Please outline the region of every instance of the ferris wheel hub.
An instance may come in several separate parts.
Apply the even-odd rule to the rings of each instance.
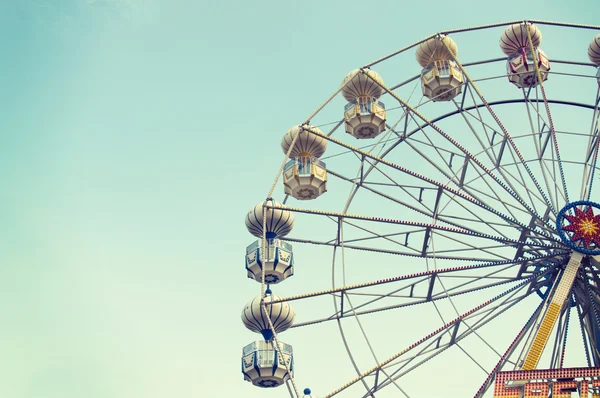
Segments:
[[[592,255],[596,255],[600,254],[600,204],[589,201],[577,201],[568,204],[557,214],[557,230],[562,241],[569,247],[575,251],[583,254]]]

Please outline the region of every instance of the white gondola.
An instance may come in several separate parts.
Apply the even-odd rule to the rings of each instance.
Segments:
[[[327,191],[327,172],[325,163],[318,159],[325,153],[328,141],[324,138],[324,134],[317,128],[312,126],[295,126],[288,130],[282,140],[281,146],[283,151],[287,154],[290,151],[290,159],[284,167],[283,174],[284,192],[300,200],[307,200],[314,199]],[[294,147],[290,150],[290,147],[295,138]]]
[[[300,200],[307,200],[314,199],[327,191],[327,177],[326,164],[318,159],[313,157],[300,157],[292,159],[285,165],[283,174],[284,186],[284,192]]]
[[[247,247],[246,256],[246,266],[248,278],[256,280],[258,282],[262,282],[262,270],[264,267],[264,281],[268,284],[276,284],[293,275],[293,254],[292,245],[278,239],[272,239],[266,241],[266,256],[262,252],[262,241],[258,240]]]
[[[295,314],[290,304],[286,302],[269,304],[280,297],[274,295],[268,288],[265,295],[266,312],[262,306],[260,296],[256,297],[245,306],[242,315],[242,320],[245,326],[250,330],[261,334],[265,340],[256,341],[244,347],[242,355],[242,372],[246,381],[250,381],[253,385],[266,388],[276,387],[285,383],[293,374],[293,357],[292,346],[279,341],[279,346],[274,340],[273,330],[279,334],[292,326]],[[271,320],[273,328],[272,330],[269,323],[267,319]]]
[[[421,82],[422,92],[424,96],[435,101],[449,101],[461,93],[464,80],[463,73],[453,59],[457,56],[457,45],[452,39],[444,35],[440,35],[424,42],[419,45],[416,52],[416,59],[423,68],[421,75]]]
[[[539,29],[534,25],[530,23],[512,24],[505,30],[500,39],[500,48],[507,56],[507,75],[509,81],[519,88],[530,88],[539,85],[538,70],[542,81],[546,81],[550,70],[550,63],[546,55],[539,47],[542,40],[542,35]],[[531,37],[531,44],[528,38]]]
[[[383,92],[383,82],[378,73],[368,69],[361,70],[357,69],[350,72],[344,79],[342,83],[342,93],[348,103],[345,107],[344,117],[345,121],[346,132],[358,139],[374,138],[385,130],[386,112],[384,104],[378,100]]]
[[[285,207],[280,203],[273,200],[259,203],[248,212],[245,221],[248,230],[253,236],[263,238],[263,216],[265,212],[265,206],[281,207],[277,209],[267,208],[265,222],[266,254],[262,254],[262,239],[256,241],[247,247],[245,259],[245,266],[248,278],[252,279],[258,282],[262,282],[262,270],[264,266],[265,274],[264,281],[269,284],[276,284],[293,275],[293,256],[292,245],[277,238],[287,235],[292,230],[294,223],[293,213],[288,210],[279,209]]]
[[[242,372],[244,376],[244,380],[251,382],[255,386],[266,388],[278,387],[284,383],[293,376],[293,353],[291,345],[280,342],[282,350],[280,351],[274,341],[259,340],[251,343],[243,348],[242,359]]]

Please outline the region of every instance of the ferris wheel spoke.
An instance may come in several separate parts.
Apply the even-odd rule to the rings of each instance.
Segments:
[[[329,131],[327,134],[327,136],[332,136],[338,129],[340,127],[344,124],[344,119],[342,119],[340,120],[332,123],[333,125],[333,126]],[[316,126],[319,127],[324,127],[322,126]]]
[[[543,213],[535,213],[527,212],[527,215],[523,216],[531,216],[535,217],[535,220],[540,220],[536,224],[540,228],[545,230],[552,235],[555,229],[553,225],[551,225],[549,221],[553,219],[552,207],[548,205]],[[523,191],[525,191],[530,198],[538,198],[535,192],[529,189],[528,185],[519,185],[522,183],[522,179],[517,179],[511,172],[511,166],[513,166],[519,173],[522,177],[522,174],[519,169],[520,162],[516,161],[513,163],[507,163],[503,165],[504,175],[512,177]]]
[[[320,216],[325,216],[332,219],[343,220],[358,220],[362,221],[413,227],[420,228],[421,231],[443,231],[449,233],[453,233],[461,235],[467,235],[476,238],[486,239],[504,244],[518,244],[519,240],[506,238],[499,236],[490,235],[485,233],[479,233],[469,230],[451,227],[428,223],[395,219],[361,215],[323,211],[312,210],[303,208],[289,207],[281,207],[268,204],[267,208],[284,210],[296,213],[302,213]]]
[[[479,109],[482,108],[521,103],[526,102],[526,99],[515,99],[477,103],[473,96],[473,105],[466,106],[462,103],[460,109],[435,117],[431,122],[436,123],[445,119],[462,113],[467,115],[481,123],[484,134],[486,129],[492,130],[492,135],[489,139],[492,152],[494,151],[494,147],[506,142],[506,140],[495,142],[495,136],[502,136],[497,130],[484,121]],[[600,98],[599,96],[593,105],[560,100],[554,100],[548,99],[549,103],[579,107],[595,111],[592,124],[596,123],[596,115]],[[405,140],[419,132],[429,124],[423,123],[414,129],[404,134],[403,138],[393,143],[383,154],[382,157],[386,155]],[[543,132],[543,136],[539,137],[539,143],[542,155],[545,153],[551,138],[551,133],[547,128],[539,129]],[[589,135],[594,136],[594,144],[590,150],[588,150],[586,158],[589,164],[593,154],[597,153],[598,144],[596,136],[598,130],[594,131],[592,125],[592,131]],[[555,165],[555,160],[542,158],[543,170],[546,174],[551,173],[556,177],[556,171],[549,170],[548,163]],[[555,196],[558,196],[559,182],[559,178],[550,178],[555,192]],[[542,202],[544,199],[539,197],[534,190],[530,190],[538,201]],[[542,100],[529,98],[528,102],[539,104]],[[594,162],[594,168],[588,172],[590,181],[593,173],[597,170]],[[509,164],[515,167],[520,165],[521,161],[513,162]],[[550,209],[554,208],[550,201],[545,201]],[[538,191],[543,194],[541,187],[537,187]],[[589,197],[590,191],[588,187],[587,191]],[[531,161],[525,160],[525,164]],[[470,87],[467,91],[471,92]],[[496,159],[498,155],[494,155]],[[550,191],[551,188],[546,188]],[[474,111],[477,115],[473,114]]]
[[[598,322],[595,318],[594,311],[590,304],[587,308],[586,306],[587,301],[585,295],[576,294],[578,318],[579,318],[583,344],[588,366],[592,366],[592,362],[596,366],[600,366],[600,357],[598,353],[600,349],[600,331],[598,328]]]
[[[365,180],[361,179],[356,180],[331,170],[331,174],[355,185],[405,206],[422,214],[430,216],[436,215],[437,219],[453,225],[457,225],[456,221],[451,221],[453,212],[448,212],[449,217],[439,210],[440,193],[454,203],[474,216],[469,222],[470,225],[480,225],[490,229],[495,233],[505,236],[507,234],[494,227],[497,223],[489,216],[493,215],[506,222],[505,226],[514,231],[514,228],[521,229],[530,228],[525,224],[521,223],[513,217],[504,214],[486,205],[480,200],[475,199],[463,200],[470,197],[445,185],[428,179],[428,185],[414,185],[410,181],[400,184],[391,176],[377,166],[370,170],[376,170],[384,177],[384,181]],[[435,201],[429,206],[423,196],[423,192],[436,192]],[[460,227],[478,232],[461,222]],[[403,193],[405,200],[400,199],[397,193]],[[549,238],[553,232],[552,228],[550,233],[544,235]],[[399,190],[390,191],[391,187],[399,188]],[[476,208],[485,218],[475,212]],[[388,188],[388,192],[382,192],[383,188]],[[483,196],[488,194],[482,191]]]
[[[453,192],[449,192],[441,187],[437,189],[437,193],[435,196],[434,201],[429,207],[427,201],[423,199],[423,193],[426,187],[421,187],[418,191],[414,190],[415,186],[411,187],[414,193],[408,192],[407,187],[401,185],[397,182],[387,173],[377,168],[380,173],[397,187],[403,189],[403,193],[409,197],[407,199],[414,203],[421,206],[424,210],[418,209],[419,212],[441,221],[446,222],[451,225],[457,225],[456,221],[450,221],[452,211],[447,216],[444,211],[444,207],[442,199],[447,198],[448,200],[447,205],[452,202],[459,206],[474,217],[466,224],[462,222],[461,227],[474,232],[473,225],[483,226],[502,236],[506,236],[506,231],[502,232],[500,229],[493,227],[500,225],[506,227],[506,224],[500,224],[492,221],[488,212],[484,212],[485,218],[481,215],[477,213],[467,205],[461,201],[457,200]],[[365,181],[362,186],[369,185],[377,185],[379,182],[369,182]],[[502,218],[516,219],[513,213]],[[481,199],[476,196],[474,198],[480,202],[484,203]],[[475,192],[467,192],[467,194],[472,194]],[[488,193],[482,193],[485,197]]]
[[[592,358],[595,366],[600,366],[600,296],[598,293],[598,275],[591,263],[586,267],[585,272],[588,275],[593,275],[591,283],[589,278],[580,278],[579,283],[582,287],[579,291],[579,295],[576,299],[580,304],[587,337],[589,345],[592,349]],[[595,261],[591,262],[596,264]]]
[[[354,307],[354,310],[359,310],[365,308],[359,312],[352,312],[356,316],[377,311],[367,308],[372,305],[385,298],[395,298],[416,300],[401,305],[406,306],[422,304],[429,301],[434,302],[443,299],[478,291],[512,282],[524,278],[504,277],[495,277],[491,276],[512,267],[512,265],[502,270],[496,271],[488,275],[475,279],[467,277],[465,282],[447,289],[443,287],[443,281],[444,277],[434,274],[428,279],[419,281],[415,284],[396,289],[390,293],[384,294],[372,294],[375,298]],[[483,279],[490,280],[499,279],[499,281],[486,283],[470,287],[478,282],[481,283],[479,279]],[[414,293],[415,288],[419,288],[418,283],[422,281],[422,290],[426,290],[419,295]],[[346,295],[360,295],[360,292],[346,293]],[[405,290],[410,290],[404,295],[398,295]],[[339,313],[340,317],[349,316],[343,313]],[[380,310],[388,307],[381,307],[376,310]]]
[[[502,206],[510,213],[513,218],[520,218],[520,217],[533,215],[542,220],[544,217],[536,212],[528,211],[507,202],[499,197],[498,193],[493,189],[491,184],[483,178],[486,175],[477,170],[477,175],[470,180],[465,182],[463,186],[468,187],[468,191],[472,193],[475,192],[480,193],[482,196],[490,198],[494,200]],[[479,180],[483,180],[486,186],[479,188],[471,187]],[[505,176],[512,175],[506,170],[501,173]],[[520,211],[518,216],[511,212],[511,208],[515,211]],[[526,188],[527,195],[531,198],[530,191]],[[487,188],[487,191],[484,189]]]
[[[492,196],[489,192],[496,193],[490,189],[487,190],[470,186],[479,179],[483,176],[480,174],[472,179],[466,182],[464,185],[470,187],[470,192],[473,194],[477,193],[482,196],[479,197],[485,197],[493,199],[499,201],[510,212],[511,207],[515,211],[520,211],[519,217],[516,217],[511,211],[512,218],[517,218],[527,216],[532,216],[531,212],[524,211],[523,209],[512,204],[507,203],[502,200],[496,195]],[[541,215],[537,213],[532,214],[540,219],[548,218],[544,215]],[[507,170],[503,173],[510,176],[512,174]],[[526,188],[529,196],[531,192]],[[488,189],[490,184],[486,184]],[[548,228],[547,224],[545,227]]]
[[[553,132],[550,122],[542,117],[539,110],[539,105],[543,100],[546,104],[548,99],[544,100],[539,98],[539,88],[536,86],[535,91],[536,113],[539,119],[543,121],[543,126],[539,129],[540,152],[539,158],[543,165],[543,170],[547,170],[549,175],[551,173],[551,179],[554,183],[551,190],[549,187],[549,196],[554,192],[554,197],[556,201],[556,205],[558,208],[559,196],[561,196],[564,202],[567,203],[567,198],[561,186],[562,181],[557,170],[557,163],[555,147],[553,143],[556,136],[555,131]],[[550,156],[549,159],[547,153],[549,152]]]
[[[382,176],[394,186],[401,189],[409,201],[416,205],[413,206],[405,201],[401,202],[393,198],[395,202],[400,203],[414,209],[420,213],[437,219],[444,222],[448,222],[451,225],[456,225],[456,222],[451,222],[447,216],[440,209],[442,194],[471,214],[474,218],[468,224],[480,223],[492,229],[496,233],[506,237],[506,234],[498,229],[491,226],[494,225],[500,225],[490,220],[489,216],[485,219],[463,204],[456,200],[456,196],[453,191],[446,189],[447,185],[442,185],[437,188],[437,192],[435,196],[434,201],[430,206],[423,197],[423,193],[427,190],[431,191],[435,189],[426,186],[402,185],[379,167],[375,167],[375,170],[379,172]],[[373,185],[378,185],[385,184],[385,182],[367,181],[363,181],[362,187]],[[512,213],[500,218],[507,219],[516,219]],[[467,226],[463,223],[460,227],[476,232],[472,227]],[[480,203],[484,203],[478,196],[470,195]],[[483,192],[482,197],[488,194]],[[465,192],[471,194],[474,192]],[[380,191],[375,192],[380,194]],[[420,208],[415,207],[420,205]],[[390,195],[385,196],[390,197]],[[506,224],[501,225],[506,226]]]
[[[325,137],[329,140],[332,141],[341,146],[351,150],[356,153],[365,158],[369,158],[394,169],[402,172],[427,183],[435,187],[444,189],[444,192],[449,192],[456,196],[466,200],[472,204],[496,215],[511,224],[520,226],[522,228],[527,228],[527,226],[512,218],[503,214],[492,207],[485,204],[456,189],[451,188],[446,185],[421,175],[413,171],[368,153],[353,147],[331,137]],[[306,130],[313,132],[311,133],[320,135],[320,133],[310,129]],[[541,220],[542,223],[546,223],[546,220]]]
[[[593,112],[589,135],[590,135],[584,166],[581,191],[581,197],[590,200],[598,156],[600,142],[599,144],[600,126],[598,123],[599,105],[600,107],[600,86],[599,84],[596,94],[595,106]]]
[[[329,394],[324,397],[329,398],[335,395],[368,376],[372,375],[378,370],[387,366],[389,364],[404,360],[406,354],[418,347],[425,347],[413,357],[417,357],[433,345],[438,345],[436,351],[429,353],[428,357],[422,360],[424,362],[444,351],[458,341],[458,331],[465,319],[470,319],[473,314],[496,302],[501,301],[501,305],[495,307],[501,314],[503,307],[507,309],[528,295],[533,292],[527,291],[516,298],[512,294],[526,288],[528,283],[542,276],[550,270],[546,270],[535,274],[500,294],[465,312],[428,335],[382,362],[375,367],[363,373],[348,383]],[[460,335],[460,339],[464,338],[474,331],[494,318],[486,318],[488,319],[480,322],[478,327],[474,326],[468,328]],[[414,369],[416,365],[409,369],[403,373],[397,374],[407,365],[403,365],[403,367],[393,372],[392,377],[396,379]],[[411,357],[403,363],[408,364],[412,361]],[[379,389],[384,386],[382,384],[376,388]],[[508,296],[506,300],[502,301],[500,300]],[[442,343],[444,336],[447,340]]]
[[[558,192],[559,186],[557,182],[555,166],[550,170],[547,164],[543,159],[551,137],[551,132],[547,130],[548,123],[540,113],[539,108],[539,100],[537,96],[533,102],[528,95],[531,90],[526,94],[523,88],[523,96],[525,101],[528,118],[530,126],[531,136],[536,152],[539,168],[554,212],[558,207]],[[537,126],[533,124],[532,112],[537,117]],[[550,182],[553,182],[553,187],[550,186]],[[556,164],[552,163],[553,167]],[[549,176],[550,172],[553,175]],[[566,200],[563,195],[563,199]]]
[[[439,249],[431,252],[432,256],[440,255],[442,256],[446,253],[453,253],[458,252],[463,253],[471,251],[480,251],[496,257],[507,259],[514,257],[514,252],[507,253],[504,255],[488,250],[506,248],[507,244],[495,245],[489,245],[485,246],[479,243],[475,242],[473,244],[456,238],[447,234],[437,232],[436,237],[444,237],[447,242],[455,242],[455,248],[451,249]],[[554,248],[558,248],[558,245],[554,246],[549,246],[545,244],[539,244],[531,242],[522,242],[518,243],[515,243],[515,247],[522,245],[521,250],[526,250],[525,246],[530,250],[548,250]]]
[[[478,225],[482,223],[484,224],[496,233],[504,234],[500,232],[500,228],[508,226],[512,227],[513,234],[515,230],[521,230],[521,237],[518,239],[521,241],[531,233],[541,238],[542,240],[557,241],[554,233],[555,231],[539,221],[538,215],[526,215],[531,218],[528,225],[520,222],[516,225],[511,221],[515,219],[508,218],[501,213],[498,215],[500,219],[506,222],[506,224],[500,224],[487,217],[484,218],[473,210],[476,210],[463,201],[458,201],[456,196],[452,196],[448,195],[448,205],[452,202],[461,208],[459,213],[471,215],[471,218],[462,217],[457,215],[459,212],[449,211],[444,207],[436,214],[436,219],[441,220],[461,220],[470,224]],[[546,213],[543,218],[548,218]],[[482,195],[487,195],[483,191]]]
[[[434,217],[433,207],[429,207],[423,203],[422,193],[427,190],[436,190],[435,188],[422,187],[418,188],[420,194],[411,195],[406,188],[416,188],[414,187],[406,187],[401,185],[396,182],[392,183],[376,182],[365,181],[359,186],[364,189],[379,196],[402,206],[410,210],[432,218]],[[446,215],[437,213],[436,219],[449,225],[476,233],[482,232],[473,228],[471,224],[478,223],[483,223],[492,229],[493,232],[503,237],[507,237],[507,235],[495,226],[506,226],[506,223],[500,223],[488,220],[483,220],[480,216],[476,221],[464,217],[460,217],[452,215]],[[410,196],[408,201],[401,200],[396,197],[383,192],[379,189],[373,188],[382,186],[395,187],[403,190],[406,195]],[[342,175],[334,171],[329,170],[329,174],[353,184],[358,184],[358,182]],[[418,207],[412,204],[413,200],[423,205],[423,207]],[[439,193],[441,188],[436,188]]]
[[[344,345],[349,357],[351,363],[357,375],[360,374],[360,369],[350,349],[348,344],[348,340],[345,334],[344,330],[340,321],[338,319],[337,325]],[[336,313],[338,310],[338,304],[333,296],[333,303]],[[335,265],[335,261],[337,250],[337,246],[333,250],[334,255],[333,258],[333,265]],[[365,389],[369,388],[364,378],[361,382]],[[371,398],[375,398],[373,395]]]
[[[432,294],[431,297],[411,297],[407,292],[407,296],[401,296],[396,293],[402,290],[411,290],[413,286],[399,288],[387,294],[375,294],[375,298],[366,303],[355,306],[351,309],[345,308],[345,304],[348,296],[359,297],[361,293],[344,293],[339,297],[340,305],[338,312],[327,317],[307,321],[299,323],[293,326],[295,328],[336,320],[340,320],[363,316],[384,311],[395,310],[406,307],[435,302],[465,294],[480,291],[489,288],[493,288],[508,283],[525,279],[523,278],[496,282],[461,290],[454,293],[454,289],[448,289],[449,292]],[[396,301],[403,299],[405,302],[397,304],[374,306],[378,301],[383,299],[393,299]],[[420,283],[425,288],[435,286],[431,282],[433,279],[419,281],[413,285],[417,288]],[[408,301],[409,297],[413,301]]]
[[[427,141],[423,141],[413,137],[404,141],[414,152],[418,154],[455,186],[481,202],[489,205],[489,200],[487,202],[476,192],[483,192],[472,187],[474,181],[481,180],[487,192],[484,196],[505,209],[511,218],[519,218],[514,214],[512,209],[517,209],[525,213],[521,207],[501,199],[496,189],[494,189],[494,181],[489,181],[489,174],[473,166],[469,167],[470,163],[467,157],[460,153],[449,149],[442,148],[432,140],[428,133],[423,129],[421,129],[422,135]],[[419,146],[423,148],[432,148],[439,158],[440,162],[435,162],[433,158],[420,149]],[[468,171],[472,167],[477,176],[470,180],[466,180]],[[461,164],[458,168],[453,169],[453,161],[456,157]]]
[[[347,249],[371,252],[375,253],[396,255],[423,259],[432,258],[430,259],[436,258],[442,260],[451,260],[476,262],[490,261],[490,259],[488,258],[464,256],[443,256],[421,255],[417,248],[407,251],[403,251],[381,248],[353,245],[343,245]],[[339,247],[339,244],[332,242],[328,242],[309,240],[297,238],[290,238],[286,237],[285,241],[301,243],[307,243],[317,245],[335,247]]]
[[[300,300],[304,300],[321,296],[332,295],[338,298],[339,302],[338,310],[330,316],[297,323],[292,327],[299,327],[356,316],[363,316],[369,314],[437,301],[525,280],[533,280],[527,289],[535,292],[551,282],[546,280],[531,279],[531,274],[523,273],[515,277],[514,269],[521,266],[524,262],[499,261],[494,263],[488,263],[471,266],[434,270],[362,284],[343,287],[278,299],[273,303]],[[362,297],[362,301],[349,310],[344,303],[348,294],[357,298]],[[537,264],[542,264],[551,256],[541,256],[531,260],[531,268],[537,268]],[[392,284],[391,288],[381,292],[381,286],[385,284]],[[544,268],[543,276],[557,265]]]
[[[382,85],[382,88],[402,105],[406,110],[411,112],[421,120],[426,123],[456,148],[460,150],[467,159],[488,175],[494,182],[516,200],[528,211],[532,214],[536,214],[536,212],[515,192],[503,181],[502,181],[487,167],[482,163],[447,133],[446,133],[438,126],[432,122],[403,100],[386,86]],[[537,181],[530,173],[531,176],[538,186]]]
[[[355,309],[349,296],[346,296],[347,302],[350,307],[352,311],[357,324],[362,334],[365,341],[368,346],[372,356],[376,363],[379,363],[379,360],[373,348],[371,343],[368,338],[361,321],[359,316],[356,316]],[[375,380],[374,384],[377,385],[380,371],[388,380],[390,377],[387,371],[382,368],[376,372],[375,376]],[[410,398],[408,394],[395,382],[392,383],[405,397]],[[368,392],[370,390],[364,378],[362,381],[365,388]],[[367,393],[367,397],[368,396],[375,398],[375,395],[372,393]],[[340,326],[340,330],[342,330],[341,323],[338,319],[338,325]],[[360,370],[356,369],[358,374],[360,374]]]
[[[506,145],[506,140],[500,140],[494,143],[495,137],[500,135],[494,128],[484,121],[483,115],[481,113],[469,84],[468,87],[464,94],[468,91],[475,111],[477,115],[464,108],[464,99],[460,106],[453,100],[454,105],[460,113],[476,141],[478,142],[481,149],[491,163],[493,170],[497,170],[502,177],[513,191],[518,192],[511,181],[510,177],[522,188],[527,196],[532,207],[536,209],[536,201],[541,204],[546,206],[552,203],[545,202],[541,196],[542,192],[536,192],[528,188],[527,180],[518,167],[519,179],[507,173],[504,169],[499,167]],[[470,117],[481,124],[481,130],[484,134],[480,134],[469,120]],[[515,155],[509,150],[511,156],[515,161]],[[487,142],[481,141],[484,136]],[[488,130],[492,132],[491,136]]]
[[[560,153],[560,149],[554,124],[551,112],[542,77],[540,69],[538,65],[538,54],[535,50],[533,40],[532,41],[531,29],[527,28],[527,32],[529,47],[532,53],[534,62],[533,62],[537,77],[538,82],[538,86],[536,86],[536,91],[539,87],[543,99],[549,127],[551,132],[554,150],[554,154],[556,157],[560,174],[560,178],[563,186],[563,193],[566,203],[569,203],[569,198],[565,174]]]
[[[497,165],[497,170],[501,170],[501,173],[504,177],[512,189],[517,192],[524,192],[529,200],[533,209],[535,209],[537,215],[540,217],[539,212],[536,208],[536,203],[534,197],[540,202],[538,206],[543,206],[544,212],[546,208],[553,209],[552,204],[548,199],[542,200],[529,187],[531,185],[524,175],[521,165],[526,166],[528,162],[522,163],[517,158],[513,150],[512,151],[509,147],[508,152],[510,156],[510,160],[506,163],[505,167],[500,167],[501,165],[499,161]],[[510,165],[512,165],[516,175],[511,170]],[[545,196],[542,191],[542,196]]]
[[[452,98],[452,101],[457,111],[461,116],[464,121],[484,152],[492,162],[497,163],[497,156],[494,145],[494,136],[496,133],[495,129],[485,122],[474,96],[470,85],[467,82],[460,105]],[[485,144],[482,140],[482,135],[476,130],[474,126],[469,120],[469,117],[481,125],[481,130],[487,142]],[[465,101],[468,97],[473,105],[471,106],[465,106]],[[473,109],[477,115],[473,114]],[[492,135],[489,134],[491,130]],[[469,95],[467,98],[467,92]]]
[[[492,260],[488,257],[461,255],[448,256],[437,254],[437,255],[427,251],[423,253],[422,248],[416,246],[412,247],[408,247],[405,251],[379,247],[374,247],[346,244],[342,245],[346,249],[384,254],[403,256],[417,258],[428,259],[451,260],[477,262],[489,261]],[[549,246],[538,243],[520,243],[515,246],[516,250],[513,257],[514,261],[520,258],[525,254],[530,252],[536,255],[542,255],[548,252],[552,253],[550,257],[568,254],[568,250],[549,250]],[[303,243],[322,246],[338,247],[341,245],[334,241],[322,241],[310,240],[298,238],[287,237],[281,240],[297,243]],[[506,246],[498,244],[497,248],[501,249]],[[408,236],[405,235],[405,242]],[[398,241],[393,243],[397,245]],[[460,251],[465,253],[465,250]]]
[[[467,80],[473,88],[489,113],[495,121],[502,132],[504,142],[508,144],[508,148],[510,152],[517,156],[523,166],[531,181],[535,186],[537,190],[542,196],[546,204],[552,209],[552,204],[545,193],[531,170],[527,164],[523,156],[519,150],[513,138],[496,114],[489,103],[485,98],[462,64],[458,60],[456,57],[452,57],[455,61]]]
[[[462,209],[473,214],[473,218],[470,219],[452,216],[451,215],[445,216],[444,207],[440,207],[436,203],[435,208],[435,214],[430,214],[437,220],[439,220],[454,226],[461,226],[465,225],[465,222],[457,223],[458,220],[462,220],[467,222],[467,224],[474,224],[481,223],[492,229],[502,237],[508,239],[502,243],[512,242],[521,248],[525,245],[531,245],[534,241],[533,246],[545,247],[548,248],[555,247],[560,243],[553,235],[545,236],[537,234],[532,235],[526,233],[525,228],[518,240],[510,240],[498,229],[493,226],[495,223],[477,216],[477,215],[467,208]],[[486,236],[492,240],[495,239],[491,236],[487,236],[486,234],[480,235],[480,232],[476,232],[472,229],[467,229],[468,233],[474,236]],[[428,231],[423,242],[424,248],[427,244],[427,240],[432,230],[428,230]],[[408,246],[408,234],[403,245]],[[483,248],[486,246],[476,246],[479,248]],[[445,235],[449,239],[455,239]],[[377,236],[374,232],[372,236]],[[547,231],[550,233],[554,231]]]
[[[578,319],[579,317],[583,344],[588,366],[591,367],[593,362],[595,366],[600,366],[600,318],[597,311],[600,307],[600,297],[597,290],[597,282],[593,285],[585,281],[585,278],[578,278],[573,288],[574,297],[577,309]],[[583,272],[589,275],[590,270],[589,268]]]
[[[556,210],[548,196],[539,185],[531,170],[528,166],[528,162],[520,160],[523,158],[521,154],[517,155],[515,150],[511,145],[507,144],[509,142],[507,138],[496,131],[495,132],[499,137],[500,152],[496,161],[495,167],[514,191],[526,196],[529,201],[532,209],[535,209],[535,214],[542,219],[546,219],[546,217],[540,216],[539,208],[544,212],[550,211],[556,214]],[[532,185],[538,189],[531,189]],[[531,181],[535,181],[534,185]],[[530,169],[524,171],[523,169]]]
[[[592,366],[591,362],[591,358],[592,352],[590,349],[590,344],[588,341],[588,334],[586,331],[586,326],[583,321],[583,317],[580,305],[578,303],[577,307],[577,311],[580,327],[581,334],[587,366],[590,367]]]
[[[395,232],[382,235],[378,233],[354,223],[345,220],[345,224],[361,231],[366,232],[366,234],[352,239],[346,239],[340,244],[344,247],[349,247],[346,245],[358,242],[371,241],[377,239],[383,239],[389,242],[391,242],[399,246],[405,247],[411,250],[414,255],[426,256],[428,253],[427,249],[428,241],[432,233],[431,229],[416,229],[400,232]],[[416,236],[423,235],[422,245],[417,242],[417,246],[409,244],[409,237],[411,234],[418,235]],[[398,236],[403,236],[403,242],[391,239],[391,237],[395,237]],[[502,244],[494,247],[504,247],[504,244]]]
[[[479,314],[480,318],[474,323],[461,332],[460,329],[465,329],[466,322],[467,318],[457,322],[455,327],[446,331],[416,354],[407,358],[399,358],[399,360],[386,366],[385,368],[397,367],[389,381],[395,381],[417,368],[434,357],[442,353],[454,345],[458,346],[466,355],[488,375],[488,371],[460,346],[459,342],[466,338],[513,307],[532,292],[528,292],[518,295],[519,289],[500,303]],[[445,344],[441,343],[449,333],[453,335]],[[421,356],[426,358],[420,359]]]
[[[536,256],[517,261],[502,261],[488,262],[465,266],[442,268],[420,272],[412,274],[405,274],[395,277],[383,279],[379,279],[374,281],[334,288],[312,293],[307,293],[295,296],[274,299],[271,303],[277,303],[297,300],[320,296],[353,291],[353,290],[388,284],[401,281],[407,281],[409,287],[414,284],[413,279],[421,278],[425,281],[431,281],[432,277],[439,278],[459,272],[470,272],[475,270],[484,269],[501,266],[510,266],[522,264],[528,264],[532,268],[537,266],[537,264],[554,257],[554,255],[546,255],[542,256]],[[481,281],[482,275],[464,275],[463,278],[470,278]],[[500,271],[490,271],[489,277]],[[514,276],[510,279],[514,280]]]

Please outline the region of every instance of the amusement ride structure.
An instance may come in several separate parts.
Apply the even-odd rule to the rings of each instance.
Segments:
[[[470,397],[600,397],[600,204],[599,177],[600,27],[543,21],[516,21],[436,33],[349,73],[338,90],[302,123],[285,132],[281,144],[285,158],[265,199],[254,206],[246,216],[247,230],[258,239],[246,249],[245,266],[248,277],[260,286],[260,294],[246,305],[241,315],[245,326],[263,337],[243,347],[241,365],[244,379],[261,388],[286,386],[290,396],[409,397],[461,397],[474,379]],[[337,324],[345,352],[350,374],[330,391],[299,390],[292,346],[283,342],[279,335],[291,328],[304,337],[312,326]],[[288,278],[299,279],[310,269],[324,275],[319,292],[303,282],[303,293],[282,297]],[[415,388],[410,377],[433,378],[446,382],[440,393],[427,392],[434,384]],[[324,354],[314,365],[333,375],[333,359]],[[397,79],[399,71],[414,70],[414,54],[422,72]],[[292,304],[306,307],[296,323]],[[541,49],[543,29],[548,31],[545,42],[548,55]],[[487,37],[500,37],[500,51]],[[485,46],[492,58],[480,58]]]

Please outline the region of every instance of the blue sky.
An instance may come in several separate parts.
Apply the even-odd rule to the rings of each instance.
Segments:
[[[266,195],[283,157],[278,143],[288,127],[300,123],[337,88],[347,71],[433,33],[446,29],[529,18],[598,24],[599,3],[550,1],[506,5],[477,1],[435,2],[272,1],[50,0],[4,0],[0,6],[1,89],[0,148],[0,312],[3,321],[0,330],[0,396],[16,398],[65,398],[286,396],[284,389],[266,393],[243,382],[239,369],[240,349],[255,337],[242,326],[239,315],[245,303],[258,293],[258,286],[246,280],[242,262],[245,247],[253,240],[242,225],[246,211]],[[298,367],[324,367],[323,359],[298,359]],[[418,72],[416,63],[407,78]],[[296,285],[295,290],[315,288]]]

